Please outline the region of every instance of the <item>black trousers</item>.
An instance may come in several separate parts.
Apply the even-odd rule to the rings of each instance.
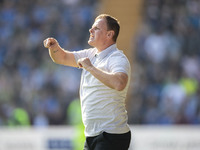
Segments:
[[[129,132],[122,134],[112,134],[105,132],[104,132],[97,136],[91,137],[86,137],[86,141],[83,150],[128,150],[130,143],[131,137],[131,133],[129,130]]]

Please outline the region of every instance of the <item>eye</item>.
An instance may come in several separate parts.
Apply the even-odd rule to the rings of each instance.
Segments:
[[[94,30],[99,30],[101,28],[95,27],[94,26]]]

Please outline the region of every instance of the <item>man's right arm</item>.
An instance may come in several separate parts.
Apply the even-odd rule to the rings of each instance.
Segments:
[[[59,44],[56,39],[52,38],[48,38],[43,41],[44,45],[44,47],[49,49],[49,54],[52,60],[57,64],[58,64],[74,67],[78,67],[78,65],[77,64],[73,53],[69,51],[67,51],[61,48]]]

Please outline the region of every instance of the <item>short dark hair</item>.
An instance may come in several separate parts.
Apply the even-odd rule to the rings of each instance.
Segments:
[[[120,29],[120,25],[118,20],[112,16],[107,14],[102,14],[98,16],[97,16],[95,20],[100,19],[106,19],[107,23],[107,26],[108,30],[113,30],[114,32],[113,41],[116,42],[117,40],[117,38],[119,34]]]

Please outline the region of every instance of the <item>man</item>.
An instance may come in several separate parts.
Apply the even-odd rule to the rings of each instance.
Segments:
[[[86,140],[84,150],[127,150],[130,144],[131,134],[129,127],[127,124],[127,113],[125,107],[125,100],[130,80],[130,65],[128,60],[121,50],[117,50],[116,43],[120,28],[118,21],[110,15],[102,14],[97,17],[90,31],[90,37],[87,43],[94,48],[73,52],[62,49],[54,38],[47,38],[44,42],[44,46],[49,49],[49,53],[51,58],[55,63],[75,67],[83,68],[81,79],[80,88],[80,93],[82,117],[85,128],[85,132]]]

